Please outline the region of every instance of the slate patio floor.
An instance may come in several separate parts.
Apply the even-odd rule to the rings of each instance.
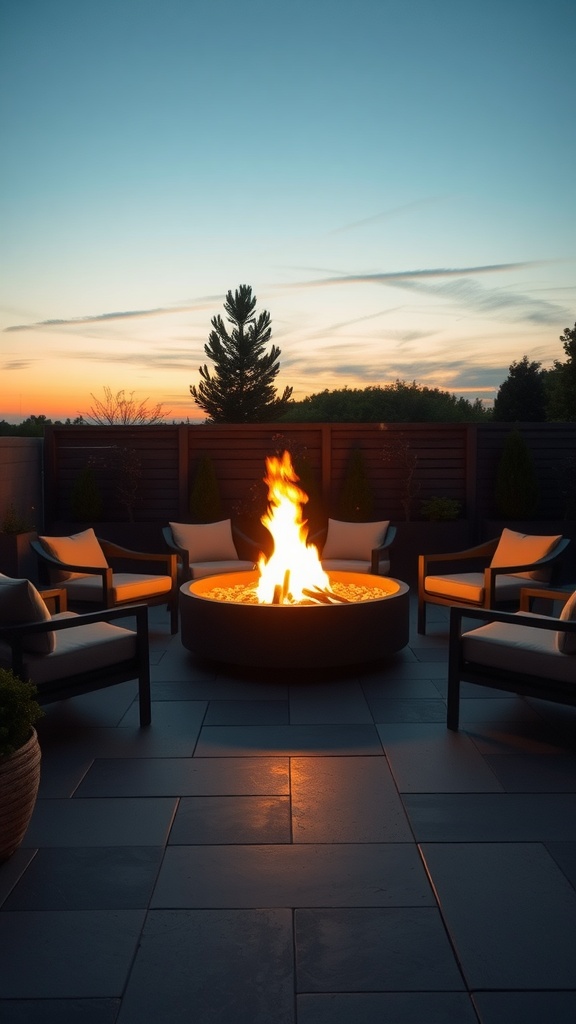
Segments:
[[[348,671],[283,674],[198,665],[169,630],[164,609],[152,609],[153,725],[139,730],[133,683],[51,706],[39,729],[43,755],[41,792],[24,845],[0,870],[0,1019],[7,1024],[475,1024],[574,1024],[576,1013],[576,711],[465,686],[459,735],[445,728],[447,617],[444,609],[431,608],[429,637],[418,637],[412,620],[410,645],[386,663]]]

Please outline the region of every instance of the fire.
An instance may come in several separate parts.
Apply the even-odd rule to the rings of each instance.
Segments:
[[[262,554],[258,565],[260,576],[257,593],[259,603],[292,604],[306,600],[314,589],[325,591],[330,588],[330,579],[322,568],[317,548],[311,544],[307,544],[307,523],[302,517],[302,506],[308,502],[308,495],[298,487],[298,477],[293,469],[289,452],[284,451],[282,458],[272,457],[266,459],[267,474],[264,480],[268,487],[268,509],[261,521],[271,534],[274,542],[274,550],[268,561]]]

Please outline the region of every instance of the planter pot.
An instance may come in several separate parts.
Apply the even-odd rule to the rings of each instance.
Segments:
[[[39,786],[41,753],[36,730],[32,729],[32,734],[27,743],[12,754],[0,759],[0,862],[8,859],[19,847],[27,830],[35,805]]]
[[[36,557],[30,548],[30,540],[37,537],[37,533],[32,531],[15,534],[0,533],[0,571],[6,575],[15,578],[28,578],[36,583],[38,577]]]

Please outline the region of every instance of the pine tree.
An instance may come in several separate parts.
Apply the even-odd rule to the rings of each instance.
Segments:
[[[273,345],[268,353],[264,351],[271,337],[271,320],[269,312],[255,313],[256,299],[250,286],[240,285],[233,295],[231,290],[227,293],[224,305],[228,322],[234,326],[230,334],[220,314],[211,319],[212,330],[203,351],[216,364],[213,376],[206,365],[199,368],[201,380],[198,386],[190,386],[190,391],[195,401],[207,414],[211,423],[250,423],[269,422],[279,418],[286,410],[290,402],[292,388],[286,388],[279,398],[273,385],[279,370],[280,349]]]

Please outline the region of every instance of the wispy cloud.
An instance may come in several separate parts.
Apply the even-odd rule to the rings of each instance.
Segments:
[[[105,312],[98,314],[79,317],[51,319],[24,324],[13,325],[3,329],[5,333],[58,327],[79,326],[122,320],[149,318],[171,314],[194,311],[212,307],[215,302],[222,301],[225,296],[220,295],[202,298],[187,305],[158,307],[138,310]]]

